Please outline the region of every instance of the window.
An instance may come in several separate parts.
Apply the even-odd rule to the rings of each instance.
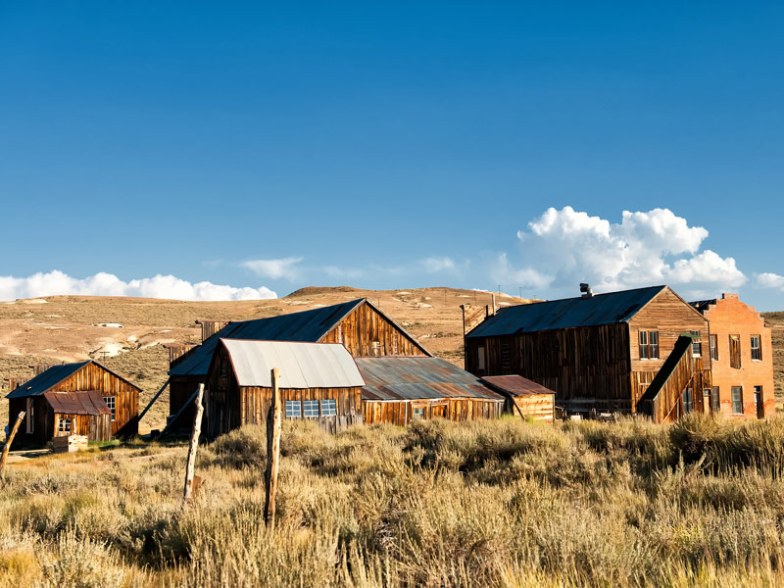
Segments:
[[[702,351],[702,347],[700,331],[694,331],[694,330],[690,332],[692,339],[692,351],[693,357],[697,358],[701,357]]]
[[[640,359],[659,359],[659,350],[658,331],[639,331],[639,351]]]
[[[684,413],[691,413],[693,410],[693,392],[692,388],[687,388],[684,392],[683,399],[683,403]]]
[[[58,428],[58,432],[63,433],[71,433],[71,419],[69,418],[61,417],[59,421]]]
[[[113,423],[116,419],[116,401],[114,396],[103,397],[105,403],[111,412],[111,420]]]
[[[733,414],[743,414],[744,412],[742,387],[738,386],[732,386],[732,400]]]
[[[485,369],[485,347],[480,345],[477,349],[477,369],[484,371]]]
[[[416,419],[423,419],[425,415],[425,413],[424,408],[414,408],[413,411],[413,417]]]
[[[741,350],[740,335],[729,335],[730,361],[730,367],[736,369],[741,369]]]
[[[304,400],[303,403],[303,416],[306,418],[319,418],[319,400]]]
[[[302,406],[300,401],[292,400],[286,400],[285,405],[285,414],[286,418],[294,419],[302,417]]]
[[[710,405],[711,407],[711,411],[716,413],[720,412],[720,406],[721,408],[720,399],[720,390],[718,386],[714,386],[711,391],[711,401]]]
[[[321,416],[336,416],[336,401],[331,399],[326,400],[321,400]]]
[[[719,358],[718,350],[717,335],[710,335],[709,338],[710,352],[710,356],[712,360],[718,360]]]
[[[750,339],[751,353],[751,360],[762,360],[761,338],[760,335],[751,335]]]

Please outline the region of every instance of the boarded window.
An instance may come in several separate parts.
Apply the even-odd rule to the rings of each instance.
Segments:
[[[730,368],[741,369],[741,344],[739,335],[729,335],[730,363]]]
[[[718,348],[717,335],[710,335],[709,337],[710,351],[710,355],[712,360],[719,360]]]
[[[732,400],[733,414],[744,414],[743,398],[743,394],[742,387],[738,386],[732,386]]]
[[[321,406],[321,416],[336,416],[336,401],[333,399],[320,400]]]
[[[102,397],[105,403],[111,412],[111,420],[113,423],[116,419],[116,401],[114,396]]]
[[[292,400],[286,400],[285,405],[285,414],[286,418],[294,419],[295,418],[302,418],[302,407],[300,401]]]
[[[304,400],[303,403],[303,416],[306,418],[319,418],[319,400]]]
[[[710,404],[712,412],[716,413],[720,412],[720,390],[718,386],[714,386],[711,390],[711,402]]]
[[[751,353],[751,360],[762,360],[761,338],[760,335],[751,335],[750,339]]]
[[[658,331],[652,330],[648,331],[640,330],[638,335],[639,341],[639,349],[640,359],[659,359],[659,346]]]

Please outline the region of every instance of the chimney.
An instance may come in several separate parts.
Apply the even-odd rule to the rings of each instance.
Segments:
[[[579,288],[580,286],[580,291],[582,294],[582,298],[591,298],[593,295],[590,285],[587,283],[580,283]]]

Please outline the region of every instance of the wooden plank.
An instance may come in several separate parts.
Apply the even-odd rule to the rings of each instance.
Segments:
[[[7,439],[4,445],[0,459],[0,479],[4,478],[4,472],[7,460],[7,457],[14,439],[24,419],[25,415],[25,411],[20,411]]]
[[[265,500],[264,515],[266,524],[273,529],[275,525],[277,487],[280,453],[280,445],[282,426],[282,401],[279,386],[279,376],[277,368],[272,368],[271,373],[273,391],[272,396],[272,404],[267,422],[267,465],[265,475]]]
[[[186,473],[183,494],[183,508],[187,503],[191,496],[192,489],[195,470],[196,457],[201,430],[201,426],[203,413],[203,404],[204,384],[200,384],[197,392],[196,401],[196,409],[191,438],[186,463]]]

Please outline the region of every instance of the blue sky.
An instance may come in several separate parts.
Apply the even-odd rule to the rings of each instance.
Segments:
[[[689,298],[735,291],[762,310],[784,309],[784,265],[779,244],[784,178],[784,6],[773,3],[668,2],[560,3],[526,2],[163,2],[36,2],[0,1],[0,196],[2,200],[0,299],[70,292],[240,298],[285,293],[305,285],[347,284],[371,288],[409,288],[432,285],[492,289],[549,297],[577,294],[576,282],[588,279],[600,290],[667,282]]]

